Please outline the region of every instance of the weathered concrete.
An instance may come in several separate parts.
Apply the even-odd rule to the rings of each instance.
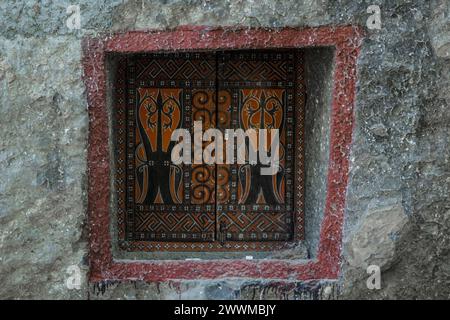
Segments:
[[[65,26],[67,1],[31,1],[15,2],[0,0],[0,174],[0,298],[125,298],[148,299],[177,298],[290,298],[450,298],[450,165],[450,126],[450,62],[448,53],[450,46],[450,6],[447,0],[421,1],[375,1],[382,9],[382,30],[367,30],[358,65],[358,81],[355,125],[351,161],[351,177],[348,188],[342,277],[338,282],[299,283],[235,280],[151,284],[139,283],[112,284],[97,296],[87,283],[86,214],[86,147],[88,121],[81,63],[81,37],[90,34],[121,30],[174,28],[179,25],[238,25],[264,27],[339,25],[366,25],[368,1],[289,1],[265,1],[79,1],[82,13],[82,30],[72,31]],[[382,289],[371,291],[366,288],[366,265],[374,263],[382,265]],[[67,268],[72,265],[81,267],[81,289],[69,290],[66,286]]]

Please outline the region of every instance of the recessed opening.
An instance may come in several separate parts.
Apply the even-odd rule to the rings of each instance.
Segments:
[[[329,125],[334,51],[330,48],[255,50],[121,54],[107,54],[108,95],[111,145],[111,211],[114,217],[111,221],[114,258],[121,259],[196,259],[239,258],[308,259],[316,256],[325,199],[329,146]],[[169,139],[175,129],[182,128],[193,134],[194,121],[202,121],[203,129],[218,128],[223,134],[223,140],[227,139],[226,130],[270,127],[280,129],[280,173],[270,176],[261,176],[249,161],[244,164],[206,164],[172,165],[170,156],[175,143]]]
[[[230,277],[302,280],[325,279],[335,279],[339,276],[342,237],[349,167],[349,157],[354,117],[353,112],[356,87],[356,65],[362,38],[361,28],[348,26],[297,29],[287,28],[279,30],[245,29],[210,29],[184,28],[159,32],[127,32],[99,38],[86,38],[83,45],[84,78],[88,94],[90,125],[88,150],[89,178],[89,212],[91,281],[142,279],[146,281],[165,281],[171,279],[212,279]],[[121,67],[120,59],[143,53],[152,54],[159,52],[186,53],[190,50],[207,53],[215,53],[209,50],[261,48],[268,50],[267,41],[270,37],[272,48],[297,48],[303,56],[306,106],[304,146],[305,150],[304,167],[304,240],[285,241],[289,246],[270,251],[135,251],[125,250],[120,240],[124,233],[118,228],[123,218],[118,209],[116,166],[117,134],[115,83],[117,71]]]

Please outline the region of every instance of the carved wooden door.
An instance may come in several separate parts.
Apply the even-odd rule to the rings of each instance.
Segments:
[[[126,160],[122,165],[127,179],[126,200],[121,204],[124,212],[124,240],[145,242],[152,241],[179,241],[184,242],[213,241],[215,232],[215,219],[214,166],[173,164],[171,160],[171,152],[175,142],[171,141],[171,136],[175,129],[185,128],[191,131],[195,120],[202,121],[204,128],[215,125],[211,121],[215,112],[216,72],[216,54],[202,53],[172,53],[170,54],[148,54],[132,56],[120,62],[127,65],[126,75],[128,103],[126,107],[126,127],[122,132],[122,140],[119,140],[119,150],[126,150]],[[160,245],[153,249],[163,249]]]
[[[301,60],[296,50],[281,51],[177,53],[139,54],[118,60],[116,87],[117,163],[116,173],[120,247],[134,251],[176,251],[268,249],[279,247],[278,242],[292,240],[294,228],[303,214],[295,211],[294,187],[296,183],[300,201],[302,193],[301,157],[302,131],[295,118],[303,115],[302,89],[299,85]],[[175,129],[185,128],[193,135],[195,121],[201,121],[203,129],[218,128],[225,134],[226,129],[279,129],[280,151],[279,171],[273,175],[260,175],[261,164],[247,162],[242,164],[174,164],[171,160],[171,152],[176,142],[170,140]],[[210,143],[204,141],[202,148]],[[249,139],[249,144],[258,142]],[[299,162],[295,167],[296,157]]]
[[[220,196],[217,200],[217,222],[218,237],[223,241],[271,241],[290,240],[293,234],[293,215],[294,133],[295,119],[294,114],[296,86],[296,52],[292,51],[234,51],[221,54],[219,60],[218,82],[219,94],[223,101],[219,105],[220,111],[229,116],[227,123],[220,122],[221,129],[228,128],[248,130],[249,129],[278,129],[280,142],[279,151],[280,156],[279,171],[273,175],[261,175],[261,168],[268,167],[259,161],[254,165],[248,161],[244,164],[236,164],[219,166],[219,172],[227,176],[219,186],[218,191]],[[250,139],[249,144],[258,147],[258,139]]]

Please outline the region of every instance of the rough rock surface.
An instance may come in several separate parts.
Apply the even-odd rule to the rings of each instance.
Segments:
[[[387,204],[381,207],[377,205],[373,210],[369,205],[367,211],[361,220],[360,224],[351,235],[351,239],[348,244],[348,255],[347,259],[350,266],[360,268],[366,268],[370,265],[376,265],[382,269],[386,269],[391,267],[395,254],[396,247],[400,236],[404,233],[404,229],[407,225],[408,219],[401,204],[396,203],[392,204]]]
[[[0,234],[0,298],[109,298],[132,299],[191,298],[323,298],[450,298],[450,110],[450,5],[447,0],[369,1],[286,0],[230,1],[171,0],[157,1],[80,1],[82,30],[69,30],[66,25],[68,1],[0,1]],[[380,4],[382,21],[381,30],[367,30],[358,65],[358,84],[355,111],[356,120],[351,159],[351,174],[347,194],[342,271],[340,281],[300,283],[227,279],[218,281],[163,283],[159,284],[131,283],[92,286],[87,284],[86,215],[86,146],[88,131],[87,104],[82,75],[80,42],[83,36],[116,30],[165,29],[183,25],[237,25],[274,28],[287,26],[352,25],[366,26],[367,7],[372,4]],[[382,264],[382,290],[367,290],[366,264]],[[78,266],[81,271],[81,288],[69,290],[66,285],[69,266]]]

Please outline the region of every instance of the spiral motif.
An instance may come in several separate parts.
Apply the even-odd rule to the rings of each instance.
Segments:
[[[222,185],[220,186],[227,184],[229,181],[229,174],[230,176],[229,170],[227,167],[223,166],[218,166],[217,171],[217,179],[214,180],[217,180],[218,185]]]
[[[193,113],[193,117],[194,121],[201,121],[202,123],[203,128],[209,128],[211,125],[211,118],[215,119],[214,118],[216,117],[212,117],[210,112],[208,110],[204,109],[199,109]]]
[[[225,203],[229,198],[229,190],[225,188],[221,187],[218,187],[217,194],[216,198],[218,203]]]
[[[193,97],[193,104],[196,106],[206,107],[209,101],[209,96],[207,92],[203,91],[199,91],[195,93]]]
[[[195,167],[192,172],[192,176],[194,180],[195,181],[199,183],[205,183],[209,180],[211,175],[210,171],[206,166],[202,165]]]
[[[194,199],[196,204],[197,203],[206,203],[209,201],[211,194],[211,190],[205,185],[198,185],[192,188],[192,196]]]

